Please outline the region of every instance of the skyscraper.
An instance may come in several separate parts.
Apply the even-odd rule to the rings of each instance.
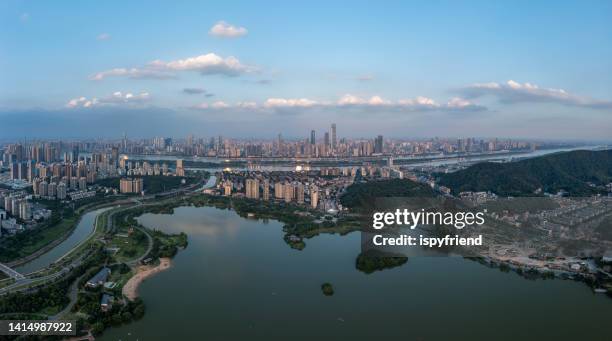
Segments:
[[[316,186],[312,186],[310,190],[311,208],[316,209],[318,206],[319,194],[318,189]]]
[[[332,123],[331,128],[331,145],[332,149],[336,149],[337,145],[336,127],[336,124],[334,123]]]
[[[112,147],[111,154],[112,154],[112,158],[114,166],[116,169],[119,165],[119,151],[117,147]]]
[[[310,139],[310,144],[312,145],[316,144],[316,139],[315,130],[311,130]]]
[[[378,153],[379,154],[383,153],[383,136],[379,134],[375,140],[374,149],[374,153]]]
[[[294,191],[297,202],[301,204],[304,203],[304,186],[302,183],[298,183],[295,185],[295,189]]]
[[[66,185],[64,182],[60,182],[57,186],[57,198],[61,200],[65,199],[66,197],[66,192],[67,190]]]
[[[185,172],[183,164],[183,160],[182,159],[178,159],[177,161],[176,159],[176,171],[175,169],[176,176],[185,176]]]
[[[263,182],[263,200],[267,200],[266,201],[270,199],[270,184],[268,179],[265,179]]]
[[[124,131],[123,135],[123,139],[122,142],[123,152],[126,153],[127,153],[127,135]]]

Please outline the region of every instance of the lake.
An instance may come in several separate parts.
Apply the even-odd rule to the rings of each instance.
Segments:
[[[301,251],[293,250],[283,242],[282,223],[241,218],[232,211],[206,207],[180,207],[172,214],[145,214],[138,219],[143,225],[170,233],[186,232],[189,237],[189,246],[175,257],[171,268],[145,281],[139,291],[147,306],[144,319],[105,332],[101,340],[309,340],[313,339],[356,340],[392,339],[397,340],[540,340],[544,339],[565,340],[609,340],[609,324],[612,313],[612,299],[595,293],[583,283],[561,280],[528,280],[513,273],[505,273],[462,258],[450,257],[412,257],[403,266],[367,275],[355,269],[355,260],[360,251],[360,234],[338,235],[321,235],[306,241],[306,248]],[[333,296],[323,296],[320,286],[329,281],[336,291]]]

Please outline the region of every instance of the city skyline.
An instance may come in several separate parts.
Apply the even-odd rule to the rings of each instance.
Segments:
[[[303,6],[292,4],[208,4],[185,2],[177,7],[155,2],[121,4],[122,11],[131,15],[116,14],[117,3],[67,5],[9,1],[1,5],[0,21],[6,29],[0,35],[2,79],[0,83],[0,116],[3,138],[44,137],[114,137],[126,132],[131,136],[224,135],[238,137],[303,136],[311,129],[322,131],[332,121],[343,127],[343,137],[379,135],[402,137],[459,136],[500,136],[528,138],[609,140],[612,123],[612,48],[606,43],[612,35],[610,4],[605,2],[569,3],[510,4],[477,2],[469,7],[447,1],[444,5],[392,2],[376,8],[364,2],[346,3]],[[111,18],[102,22],[97,17]]]

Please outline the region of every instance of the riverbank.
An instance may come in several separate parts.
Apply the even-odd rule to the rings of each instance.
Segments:
[[[65,241],[73,234],[85,215],[102,208],[111,207],[119,204],[124,203],[123,198],[119,198],[118,200],[109,202],[101,202],[101,203],[92,205],[82,210],[78,213],[74,223],[70,227],[68,230],[59,237],[46,244],[33,253],[6,263],[4,264],[12,268],[18,267],[31,262],[44,255]]]
[[[132,301],[138,297],[138,288],[142,282],[158,273],[166,270],[171,267],[171,258],[160,258],[160,264],[154,267],[147,265],[138,266],[136,274],[123,286],[122,293],[125,297]]]

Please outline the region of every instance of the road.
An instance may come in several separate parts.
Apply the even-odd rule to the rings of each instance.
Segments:
[[[9,267],[1,263],[0,264],[0,271],[4,272],[6,274],[17,281],[19,281],[25,279],[25,276],[16,271]]]
[[[0,263],[0,269],[16,280],[15,283],[0,289],[0,295],[8,293],[15,289],[18,291],[30,290],[29,285],[40,282],[42,284],[54,281],[58,278],[63,276],[68,273],[73,269],[81,264],[85,254],[74,261],[69,265],[54,273],[39,277],[29,278]],[[131,198],[128,202],[124,199],[118,201],[113,205],[126,205],[123,209],[112,211],[107,218],[107,231],[112,231],[114,227],[112,217],[115,213],[141,205],[152,205],[155,203],[143,203],[142,201],[153,199],[162,196],[171,196],[178,195],[182,193],[195,192],[205,188],[213,187],[216,183],[216,177],[211,176],[202,188],[203,182],[201,181],[183,188],[176,189],[155,195],[149,195],[138,198]],[[153,246],[153,239],[147,231],[140,229],[147,236],[148,242],[148,246],[147,250],[142,256],[137,259],[130,261],[131,265],[136,264],[149,254]],[[90,240],[90,236],[77,245],[66,254],[59,258],[58,261],[62,259],[74,250]]]

